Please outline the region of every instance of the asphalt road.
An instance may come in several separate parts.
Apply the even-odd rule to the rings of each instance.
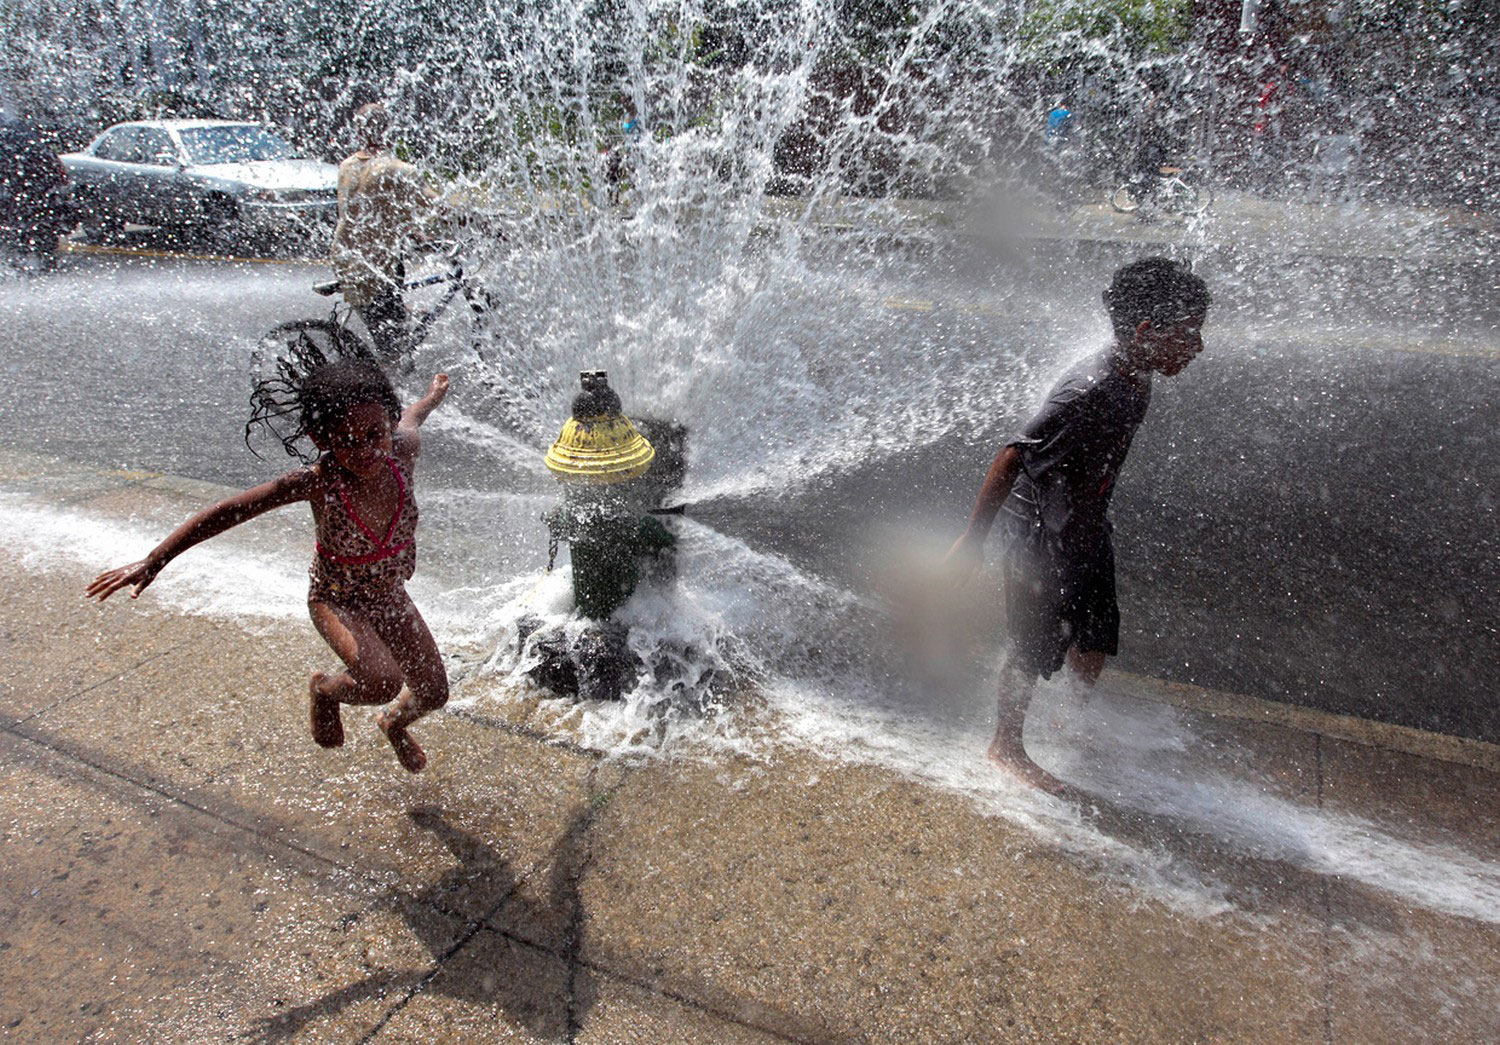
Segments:
[[[1211,264],[1202,269],[1225,303],[1210,320],[1207,354],[1176,381],[1161,383],[1120,485],[1115,510],[1124,628],[1119,666],[1129,671],[1494,741],[1500,740],[1500,641],[1500,544],[1495,535],[1495,491],[1500,488],[1500,356],[1465,324],[1476,303],[1466,297],[1432,307],[1432,323],[1390,322],[1375,290],[1358,287],[1359,308],[1329,314],[1327,287],[1299,302],[1287,272],[1269,288]],[[246,352],[256,333],[289,318],[327,314],[328,304],[307,289],[327,271],[318,265],[188,261],[145,257],[73,256],[51,277],[0,283],[5,379],[0,397],[8,444],[88,463],[157,470],[239,486],[258,481],[282,466],[246,455],[238,427],[247,410]],[[835,473],[777,498],[723,496],[695,508],[699,520],[818,574],[858,588],[876,566],[861,535],[874,517],[958,532],[993,450],[1032,404],[1011,396],[986,424],[886,455],[877,464]],[[465,443],[432,442],[431,479],[451,490],[548,489],[536,475]],[[980,282],[959,272],[928,279],[914,260],[911,295],[886,302],[917,339],[966,306]],[[1061,267],[1095,281],[1114,259],[1078,254]],[[479,511],[449,525],[482,528]]]
[[[1205,252],[1198,266],[1216,292],[1202,357],[1178,379],[1157,381],[1151,412],[1136,439],[1113,503],[1123,622],[1119,667],[1155,677],[1491,741],[1500,740],[1500,633],[1500,541],[1496,534],[1496,495],[1500,482],[1500,343],[1491,324],[1498,295],[1471,278],[1430,284],[1384,260],[1368,266],[1282,257],[1273,264]],[[997,404],[992,423],[920,446],[774,506],[708,505],[698,514],[821,572],[834,572],[854,582],[881,569],[861,535],[875,519],[910,519],[913,529],[958,534],[992,454],[1036,404],[1011,397]],[[1033,282],[1093,285],[1141,249],[1127,244],[1068,248],[1021,259]],[[918,331],[966,308],[961,282],[896,302]]]

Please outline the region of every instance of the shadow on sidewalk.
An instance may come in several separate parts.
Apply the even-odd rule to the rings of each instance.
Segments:
[[[452,823],[449,812],[430,804],[407,811],[412,824],[437,836],[459,864],[415,894],[398,887],[379,900],[374,908],[398,913],[434,960],[429,968],[375,973],[311,1002],[261,1020],[249,1040],[270,1042],[290,1039],[312,1023],[329,1019],[362,1002],[388,999],[393,1003],[368,1033],[376,1033],[416,997],[427,992],[490,1009],[499,1008],[514,1023],[543,1040],[562,1040],[581,1018],[568,998],[569,982],[559,974],[558,957],[545,949],[503,941],[511,946],[481,946],[485,959],[482,970],[459,958],[481,934],[497,936],[483,927],[486,920],[516,899],[519,881],[509,865],[484,839]],[[553,889],[546,907],[516,913],[519,925],[575,924],[579,919],[577,889]],[[501,898],[480,918],[468,920],[455,936],[448,913],[464,895],[482,884],[486,892]],[[572,822],[550,854],[554,880],[576,880],[576,874],[558,863],[576,857],[581,815]]]
[[[546,898],[528,899],[508,863],[483,839],[451,822],[450,814],[437,806],[421,806],[407,811],[413,825],[437,835],[459,864],[417,893],[394,888],[374,908],[398,913],[432,956],[433,964],[426,968],[375,973],[306,1004],[258,1021],[245,1039],[260,1042],[285,1041],[364,1002],[387,1000],[389,1007],[358,1040],[369,1040],[398,1017],[407,1004],[425,994],[457,1001],[486,1013],[503,1012],[512,1025],[544,1041],[571,1041],[584,1031],[604,980],[616,980],[718,1020],[789,1038],[837,1043],[851,1040],[818,1018],[794,1014],[710,982],[659,982],[629,955],[584,954],[584,934],[588,921],[580,885],[591,861],[590,832],[601,806],[593,803],[576,812],[539,866],[548,868]],[[468,919],[456,935],[452,930],[454,901],[481,882],[499,899],[484,916]],[[485,927],[502,910],[511,928],[502,932]],[[462,1034],[464,1013],[458,1012],[450,1029]],[[539,942],[562,934],[555,948]]]

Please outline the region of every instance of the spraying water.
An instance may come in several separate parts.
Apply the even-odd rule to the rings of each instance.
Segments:
[[[1066,234],[1021,241],[1051,193],[1071,207],[1130,162],[1141,112],[1154,105],[1183,155],[1289,176],[1285,196],[1333,201],[1361,229],[1366,207],[1408,191],[1407,157],[1440,136],[1472,150],[1497,118],[1480,79],[1451,64],[1483,28],[1476,20],[1382,58],[1369,73],[1304,64],[1306,119],[1342,122],[1342,143],[1303,157],[1236,105],[1260,102],[1235,87],[1282,78],[1272,44],[1221,45],[1172,3],[1126,18],[1097,5],[941,2],[914,8],[811,2],[415,5],[120,4],[118,18],[67,19],[39,0],[7,6],[1,27],[16,42],[0,74],[65,132],[154,108],[267,120],[313,151],[337,156],[349,112],[378,97],[396,114],[398,148],[447,182],[449,202],[470,216],[469,267],[499,306],[473,341],[453,322],[438,329],[416,362],[454,372],[458,409],[433,424],[464,448],[443,461],[428,508],[452,550],[424,567],[435,627],[473,652],[460,667],[475,701],[509,699],[528,666],[514,629],[522,613],[566,616],[566,585],[539,572],[537,515],[554,493],[539,462],[582,369],[607,369],[630,414],[672,419],[691,432],[679,587],[642,593],[623,610],[646,680],[618,707],[557,709],[557,725],[620,757],[683,749],[761,751],[766,735],[893,767],[955,789],[1083,850],[1105,850],[1166,890],[1217,910],[1218,886],[1148,848],[1116,843],[1052,804],[996,786],[973,756],[991,711],[996,624],[980,598],[915,672],[876,571],[960,516],[992,442],[1075,353],[1105,336],[1092,303],[1106,263],[1149,247],[1193,256],[1212,277],[1226,315],[1259,323],[1236,362],[1256,361],[1285,329],[1304,333],[1310,317],[1390,343],[1492,330],[1485,309],[1420,309],[1431,271],[1378,252],[1316,267],[1248,261],[1243,252],[1266,228],[1219,207],[1160,234],[1133,229],[1122,247],[1076,245]],[[1497,869],[1476,856],[1430,850],[1369,825],[1314,814],[1208,764],[1162,761],[1195,745],[1192,727],[1161,711],[1091,709],[1053,691],[1043,703],[1074,712],[1046,737],[1075,781],[1213,834],[1233,848],[1363,880],[1441,910],[1497,921]],[[1434,87],[1425,112],[1443,119],[1370,162],[1388,131],[1358,80],[1405,63],[1408,83]],[[1457,209],[1494,206],[1493,160],[1479,160],[1421,202]],[[1078,129],[1071,151],[1045,149],[1042,118],[1067,90]],[[1167,418],[1161,459],[1175,460],[1205,426]],[[1321,40],[1359,31],[1376,5],[1354,3]],[[1162,468],[1139,488],[1146,503],[1186,473]],[[529,405],[523,421],[497,410],[487,388]],[[1464,307],[1477,280],[1468,268],[1445,288]],[[48,531],[17,507],[15,539]],[[1252,293],[1264,279],[1287,293]]]

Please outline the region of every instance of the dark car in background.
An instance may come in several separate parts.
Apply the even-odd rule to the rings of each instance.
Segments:
[[[116,124],[103,132],[84,150],[61,157],[73,181],[73,197],[86,233],[95,238],[107,238],[130,224],[156,227],[220,244],[248,236],[298,236],[324,240],[336,216],[338,167],[300,155],[288,141],[254,123],[213,120],[155,120]]]
[[[35,129],[19,121],[0,122],[0,250],[21,261],[32,260],[48,269],[55,263],[61,235],[71,231],[76,222],[69,194],[69,174],[53,151],[45,145]]]

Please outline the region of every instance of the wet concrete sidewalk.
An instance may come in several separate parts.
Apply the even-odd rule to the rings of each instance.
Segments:
[[[1080,848],[972,801],[877,767],[839,764],[787,747],[759,757],[669,757],[635,764],[603,759],[539,716],[534,700],[494,699],[438,715],[418,727],[433,763],[419,778],[402,773],[365,711],[347,711],[348,746],[323,752],[306,732],[306,675],[329,657],[302,622],[247,623],[168,611],[149,593],[134,605],[86,603],[79,595],[93,569],[34,557],[13,541],[0,561],[0,767],[6,798],[0,883],[0,1035],[15,1041],[150,1040],[733,1042],[778,1041],[1330,1041],[1489,1040],[1500,1034],[1500,898],[1491,895],[1500,854],[1495,748],[1117,676],[1118,700],[1154,701],[1191,721],[1196,738],[1245,770],[1242,781],[1295,807],[1473,869],[1466,895],[1405,895],[1277,849],[1262,853],[1098,793],[1084,814],[1058,812],[1099,842]],[[122,520],[180,518],[216,491],[169,477],[98,472],[7,453],[0,456],[0,517],[32,506]],[[1118,846],[1187,864],[1223,890],[1209,908],[1174,902],[1119,869]]]

